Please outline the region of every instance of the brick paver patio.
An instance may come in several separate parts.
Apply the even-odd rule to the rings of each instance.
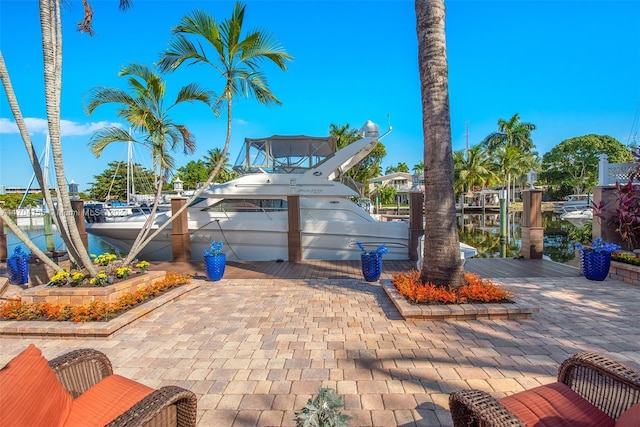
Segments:
[[[320,280],[280,279],[233,279],[204,283],[185,297],[160,308],[109,339],[0,338],[0,367],[33,341],[49,359],[75,348],[92,347],[106,353],[113,363],[115,372],[154,387],[174,384],[190,389],[198,395],[198,426],[243,426],[294,425],[293,416],[322,385],[334,388],[344,399],[346,413],[353,417],[350,426],[451,426],[447,393],[460,388],[478,388],[502,396],[554,380],[558,364],[572,353],[596,350],[640,370],[640,289],[612,279],[597,283],[575,276],[571,278],[504,279],[500,281],[515,290],[522,301],[542,308],[529,320],[488,320],[445,322],[403,320],[379,284],[371,284],[355,279]]]

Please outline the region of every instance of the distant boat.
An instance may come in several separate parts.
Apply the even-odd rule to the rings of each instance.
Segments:
[[[580,210],[581,211],[589,208],[591,203],[592,198],[590,194],[573,194],[568,197],[567,201],[554,203],[554,213],[561,214]]]

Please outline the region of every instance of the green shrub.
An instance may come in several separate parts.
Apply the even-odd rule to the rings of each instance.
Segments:
[[[570,230],[568,235],[572,242],[583,244],[590,244],[592,241],[592,221],[588,221],[581,227],[576,227]]]

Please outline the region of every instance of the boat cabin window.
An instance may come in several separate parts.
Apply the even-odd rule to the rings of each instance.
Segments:
[[[287,201],[283,199],[225,199],[207,208],[206,211],[211,212],[264,212],[287,211]]]

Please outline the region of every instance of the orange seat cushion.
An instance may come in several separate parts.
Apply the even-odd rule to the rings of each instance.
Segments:
[[[105,378],[74,400],[65,427],[79,427],[104,426],[129,409],[145,397],[152,393],[154,389],[116,374]]]
[[[636,403],[620,415],[617,420],[615,426],[618,427],[636,427],[640,426],[640,403]]]
[[[39,349],[32,344],[8,363],[0,372],[0,426],[58,427],[63,426],[70,412],[73,400],[70,394],[65,390]]]
[[[500,402],[510,411],[524,422],[527,426],[546,427],[614,427],[616,421],[610,417],[564,384],[559,382],[538,387],[501,399]]]

